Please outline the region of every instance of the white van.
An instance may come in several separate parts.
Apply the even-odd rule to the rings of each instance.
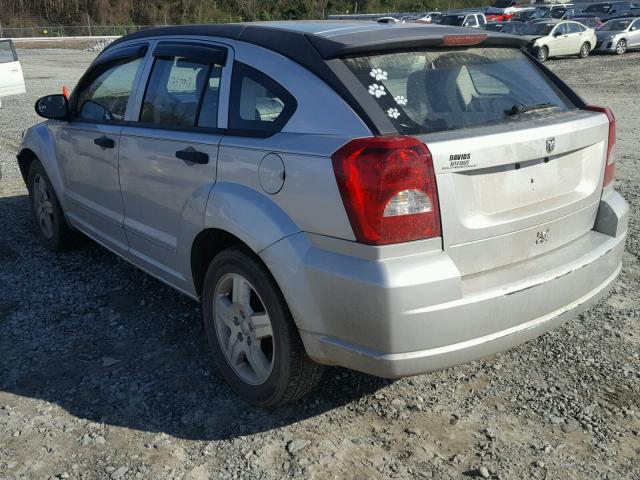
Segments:
[[[1,107],[2,98],[6,96],[21,94],[26,92],[24,79],[22,69],[15,49],[11,40],[7,39],[0,39],[0,105]]]

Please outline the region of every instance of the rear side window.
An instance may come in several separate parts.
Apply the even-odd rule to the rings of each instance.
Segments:
[[[267,136],[277,132],[284,126],[297,107],[297,102],[290,93],[274,80],[263,73],[241,62],[234,62],[230,96],[229,119],[229,128],[239,133],[248,135]]]
[[[0,41],[0,63],[5,63],[17,61],[10,41]]]
[[[530,118],[560,113],[576,108],[564,94],[520,50],[501,48],[472,48],[465,50],[400,52],[378,55],[349,58],[342,60],[400,132],[408,134],[426,133],[474,127],[495,123],[512,122],[519,118]],[[514,117],[513,110],[532,106],[540,107]]]
[[[85,120],[105,122],[120,121],[124,120],[127,105],[132,89],[133,82],[141,63],[141,58],[114,61],[96,66],[78,92],[76,106],[76,115]]]
[[[582,32],[578,24],[572,23],[568,23],[570,24],[566,24],[567,32],[570,34]]]
[[[217,128],[218,96],[222,66],[211,64],[205,61],[193,60],[182,57],[157,57],[154,62],[143,101],[139,122],[167,126],[190,127],[201,126],[209,128]]]
[[[477,24],[476,17],[473,15],[469,15],[471,16],[468,16],[464,24],[464,26],[477,26]]]

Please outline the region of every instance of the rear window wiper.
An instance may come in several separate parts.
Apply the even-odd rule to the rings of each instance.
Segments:
[[[523,113],[539,110],[554,108],[560,107],[556,104],[552,103],[539,103],[541,104],[528,105],[526,106],[522,104],[515,104],[510,110],[505,110],[505,114],[510,116],[515,117]]]

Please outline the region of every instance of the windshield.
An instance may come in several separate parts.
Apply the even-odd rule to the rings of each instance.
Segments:
[[[551,115],[566,111],[575,107],[520,49],[502,48],[470,48],[463,50],[449,50],[400,52],[343,59],[344,63],[395,126],[400,133],[409,134],[427,133],[480,126],[493,123],[514,122],[514,118]]]
[[[464,20],[465,16],[463,15],[446,15],[441,17],[440,24],[444,25],[457,26],[461,26]]]
[[[612,20],[607,22],[600,27],[599,31],[617,31],[626,30],[632,22],[632,20],[628,20]]]
[[[556,24],[550,23],[535,23],[527,26],[523,31],[523,35],[537,35],[546,36],[550,34]]]

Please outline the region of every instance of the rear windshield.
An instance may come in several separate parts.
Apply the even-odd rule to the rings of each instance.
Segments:
[[[520,50],[503,48],[472,48],[464,50],[417,51],[385,54],[342,59],[347,66],[394,124],[400,133],[411,134],[426,133],[481,126],[487,124],[513,121],[518,119],[552,115],[576,108],[570,101]]]
[[[632,20],[628,20],[614,20],[606,22],[603,26],[600,27],[600,31],[617,31],[626,30],[629,26]]]

